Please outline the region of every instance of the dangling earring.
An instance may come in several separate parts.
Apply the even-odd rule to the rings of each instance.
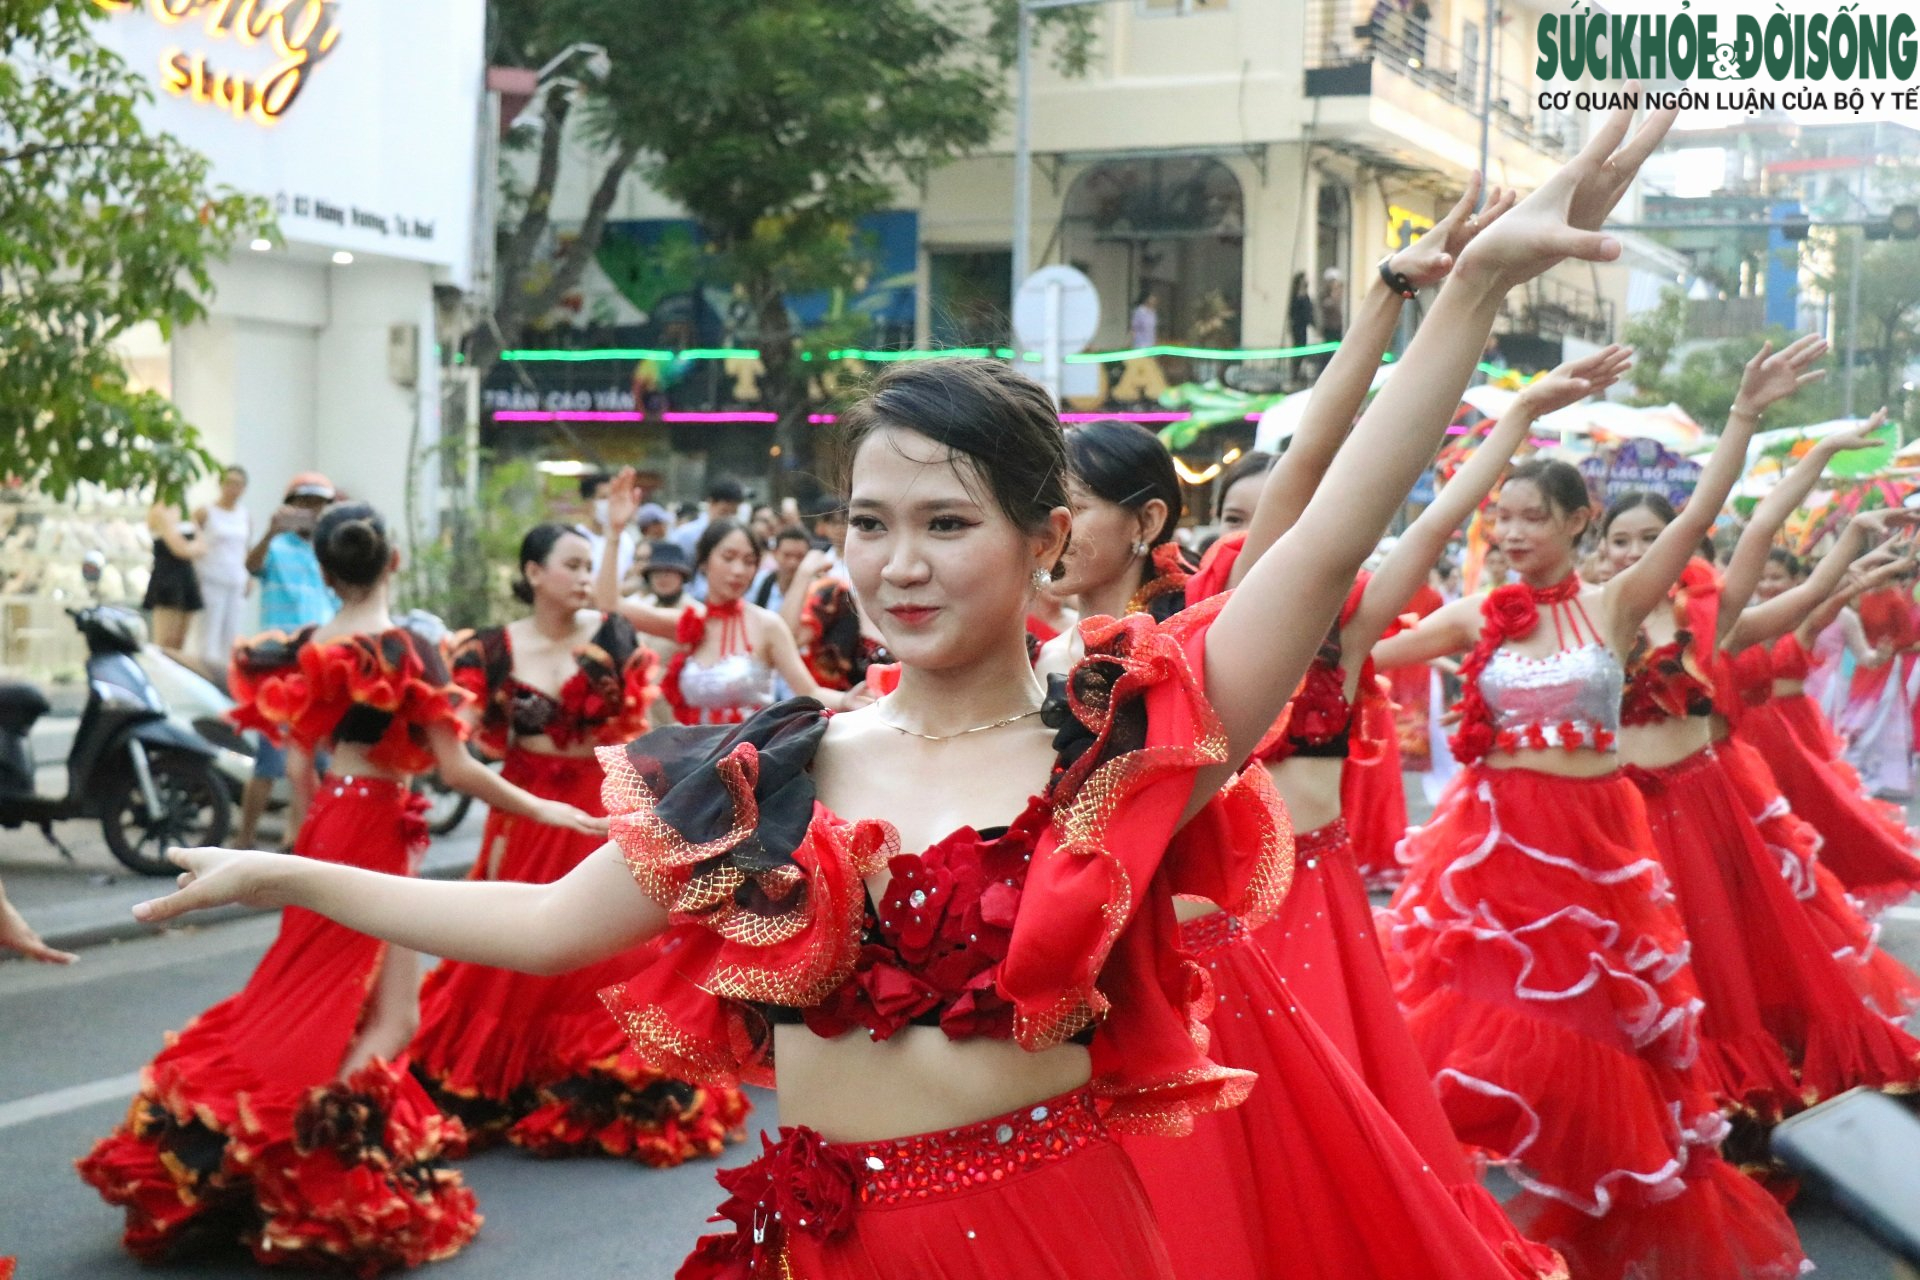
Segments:
[[[1043,591],[1051,584],[1052,578],[1047,569],[1036,567],[1031,574],[1031,582],[1035,591]]]

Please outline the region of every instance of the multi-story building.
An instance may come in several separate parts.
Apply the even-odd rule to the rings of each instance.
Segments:
[[[1581,121],[1538,109],[1533,67],[1539,0],[1119,0],[1099,6],[1093,66],[1070,78],[1036,56],[1032,98],[1032,264],[1073,263],[1091,276],[1103,299],[1096,351],[1130,347],[1129,312],[1146,292],[1156,295],[1158,342],[1230,351],[1291,347],[1290,298],[1303,286],[1318,300],[1332,277],[1350,294],[1365,287],[1379,259],[1451,206],[1485,150],[1489,181],[1531,190],[1581,143]],[[1005,344],[1014,227],[1011,118],[988,150],[935,171],[922,187],[902,186],[897,211],[876,227],[884,259],[864,304],[893,345],[941,348]],[[1602,343],[1615,337],[1631,295],[1648,300],[1673,279],[1677,259],[1631,237],[1626,261],[1611,265],[1567,264],[1513,297],[1498,329],[1508,358],[1535,366],[1554,363],[1565,340]],[[571,346],[708,346],[730,341],[725,291],[645,294],[632,283],[646,272],[591,272],[572,314],[585,319],[543,340]],[[634,373],[630,362],[525,365],[493,379],[492,406],[535,403],[547,383],[613,399]],[[616,261],[672,233],[677,211],[634,181],[617,204],[600,262]],[[1152,360],[1117,363],[1083,404],[1137,403],[1196,373],[1195,365]],[[1239,364],[1230,356],[1199,369],[1270,389],[1298,371],[1280,359]],[[562,191],[555,208],[584,207],[585,180]],[[721,400],[750,386],[739,376],[719,383]]]

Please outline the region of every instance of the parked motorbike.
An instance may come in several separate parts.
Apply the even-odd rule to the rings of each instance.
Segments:
[[[128,868],[149,875],[171,875],[177,870],[164,856],[170,846],[220,845],[229,832],[232,810],[228,787],[215,764],[220,750],[199,733],[170,719],[166,702],[136,658],[143,648],[146,628],[136,613],[107,605],[67,611],[87,643],[88,698],[69,753],[65,795],[40,795],[35,786],[35,762],[29,734],[51,705],[37,687],[19,682],[0,682],[0,827],[12,829],[31,822],[66,856],[72,856],[51,830],[55,820],[98,819],[110,852]]]

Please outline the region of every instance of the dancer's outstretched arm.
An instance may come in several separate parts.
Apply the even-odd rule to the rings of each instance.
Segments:
[[[380,873],[293,855],[209,848],[172,850],[172,858],[184,868],[176,893],[134,907],[136,919],[157,924],[197,909],[233,902],[264,909],[298,906],[326,916],[353,929],[428,954],[533,973],[558,973],[608,958],[664,930],[667,916],[635,883],[617,846],[608,842],[559,881],[546,884],[470,881],[436,881]]]
[[[1738,646],[1731,644],[1732,633],[1748,607],[1779,529],[1812,491],[1829,463],[1841,452],[1872,447],[1880,443],[1871,436],[1883,423],[1887,412],[1883,407],[1858,430],[1832,434],[1817,441],[1755,508],[1724,573],[1716,639],[1724,648],[1744,648],[1758,639],[1750,637]],[[1825,599],[1825,590],[1812,600]],[[1854,554],[1864,549],[1855,543]],[[1774,634],[1784,634],[1784,627]]]
[[[1225,723],[1228,760],[1243,761],[1273,724],[1321,643],[1360,566],[1432,456],[1466,386],[1507,291],[1570,257],[1604,261],[1619,257],[1620,243],[1599,228],[1673,122],[1674,112],[1658,112],[1630,137],[1631,111],[1610,117],[1580,154],[1469,244],[1397,370],[1366,412],[1299,522],[1255,564],[1213,624],[1207,645],[1205,679],[1210,699]],[[1196,809],[1230,772],[1222,766],[1201,780],[1189,802]]]
[[[1911,528],[1920,518],[1920,513],[1895,508],[1859,514],[1848,523],[1833,548],[1815,567],[1806,580],[1770,600],[1753,604],[1742,610],[1722,647],[1734,653],[1756,644],[1766,642],[1795,629],[1837,593],[1850,574],[1869,573],[1899,554],[1898,548],[1887,548],[1887,556],[1861,563],[1877,544],[1896,528]]]
[[[1238,585],[1254,562],[1293,526],[1308,504],[1349,433],[1398,324],[1404,299],[1375,275],[1337,349],[1313,385],[1308,407],[1290,444],[1269,473],[1247,533],[1245,545],[1229,576],[1229,585]],[[1486,207],[1476,212],[1483,177],[1476,172],[1455,207],[1412,245],[1393,256],[1391,267],[1420,289],[1438,284],[1449,274],[1468,244],[1516,202],[1517,192],[1497,187],[1489,192]]]
[[[1624,346],[1612,345],[1588,356],[1566,362],[1522,390],[1482,443],[1398,541],[1368,583],[1360,604],[1341,636],[1343,649],[1358,653],[1372,648],[1420,588],[1444,551],[1448,540],[1494,487],[1538,418],[1604,390],[1628,370],[1632,353]]]
[[[1766,409],[1824,376],[1824,371],[1810,368],[1827,351],[1827,342],[1809,334],[1776,353],[1768,341],[1747,364],[1728,422],[1690,499],[1640,560],[1608,581],[1603,597],[1608,638],[1617,653],[1627,653],[1645,618],[1666,598],[1720,512],[1744,468],[1747,447]]]

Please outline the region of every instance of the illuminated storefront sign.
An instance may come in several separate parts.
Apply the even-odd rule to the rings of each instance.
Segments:
[[[338,0],[92,0],[97,7],[117,14],[143,11],[165,26],[178,27],[197,22],[205,38],[223,43],[212,53],[172,46],[160,54],[160,84],[169,94],[231,113],[236,118],[267,126],[283,115],[297,101],[313,70],[330,55],[339,40]],[[262,45],[273,54],[273,64],[256,71],[235,71],[221,62],[223,52]]]

